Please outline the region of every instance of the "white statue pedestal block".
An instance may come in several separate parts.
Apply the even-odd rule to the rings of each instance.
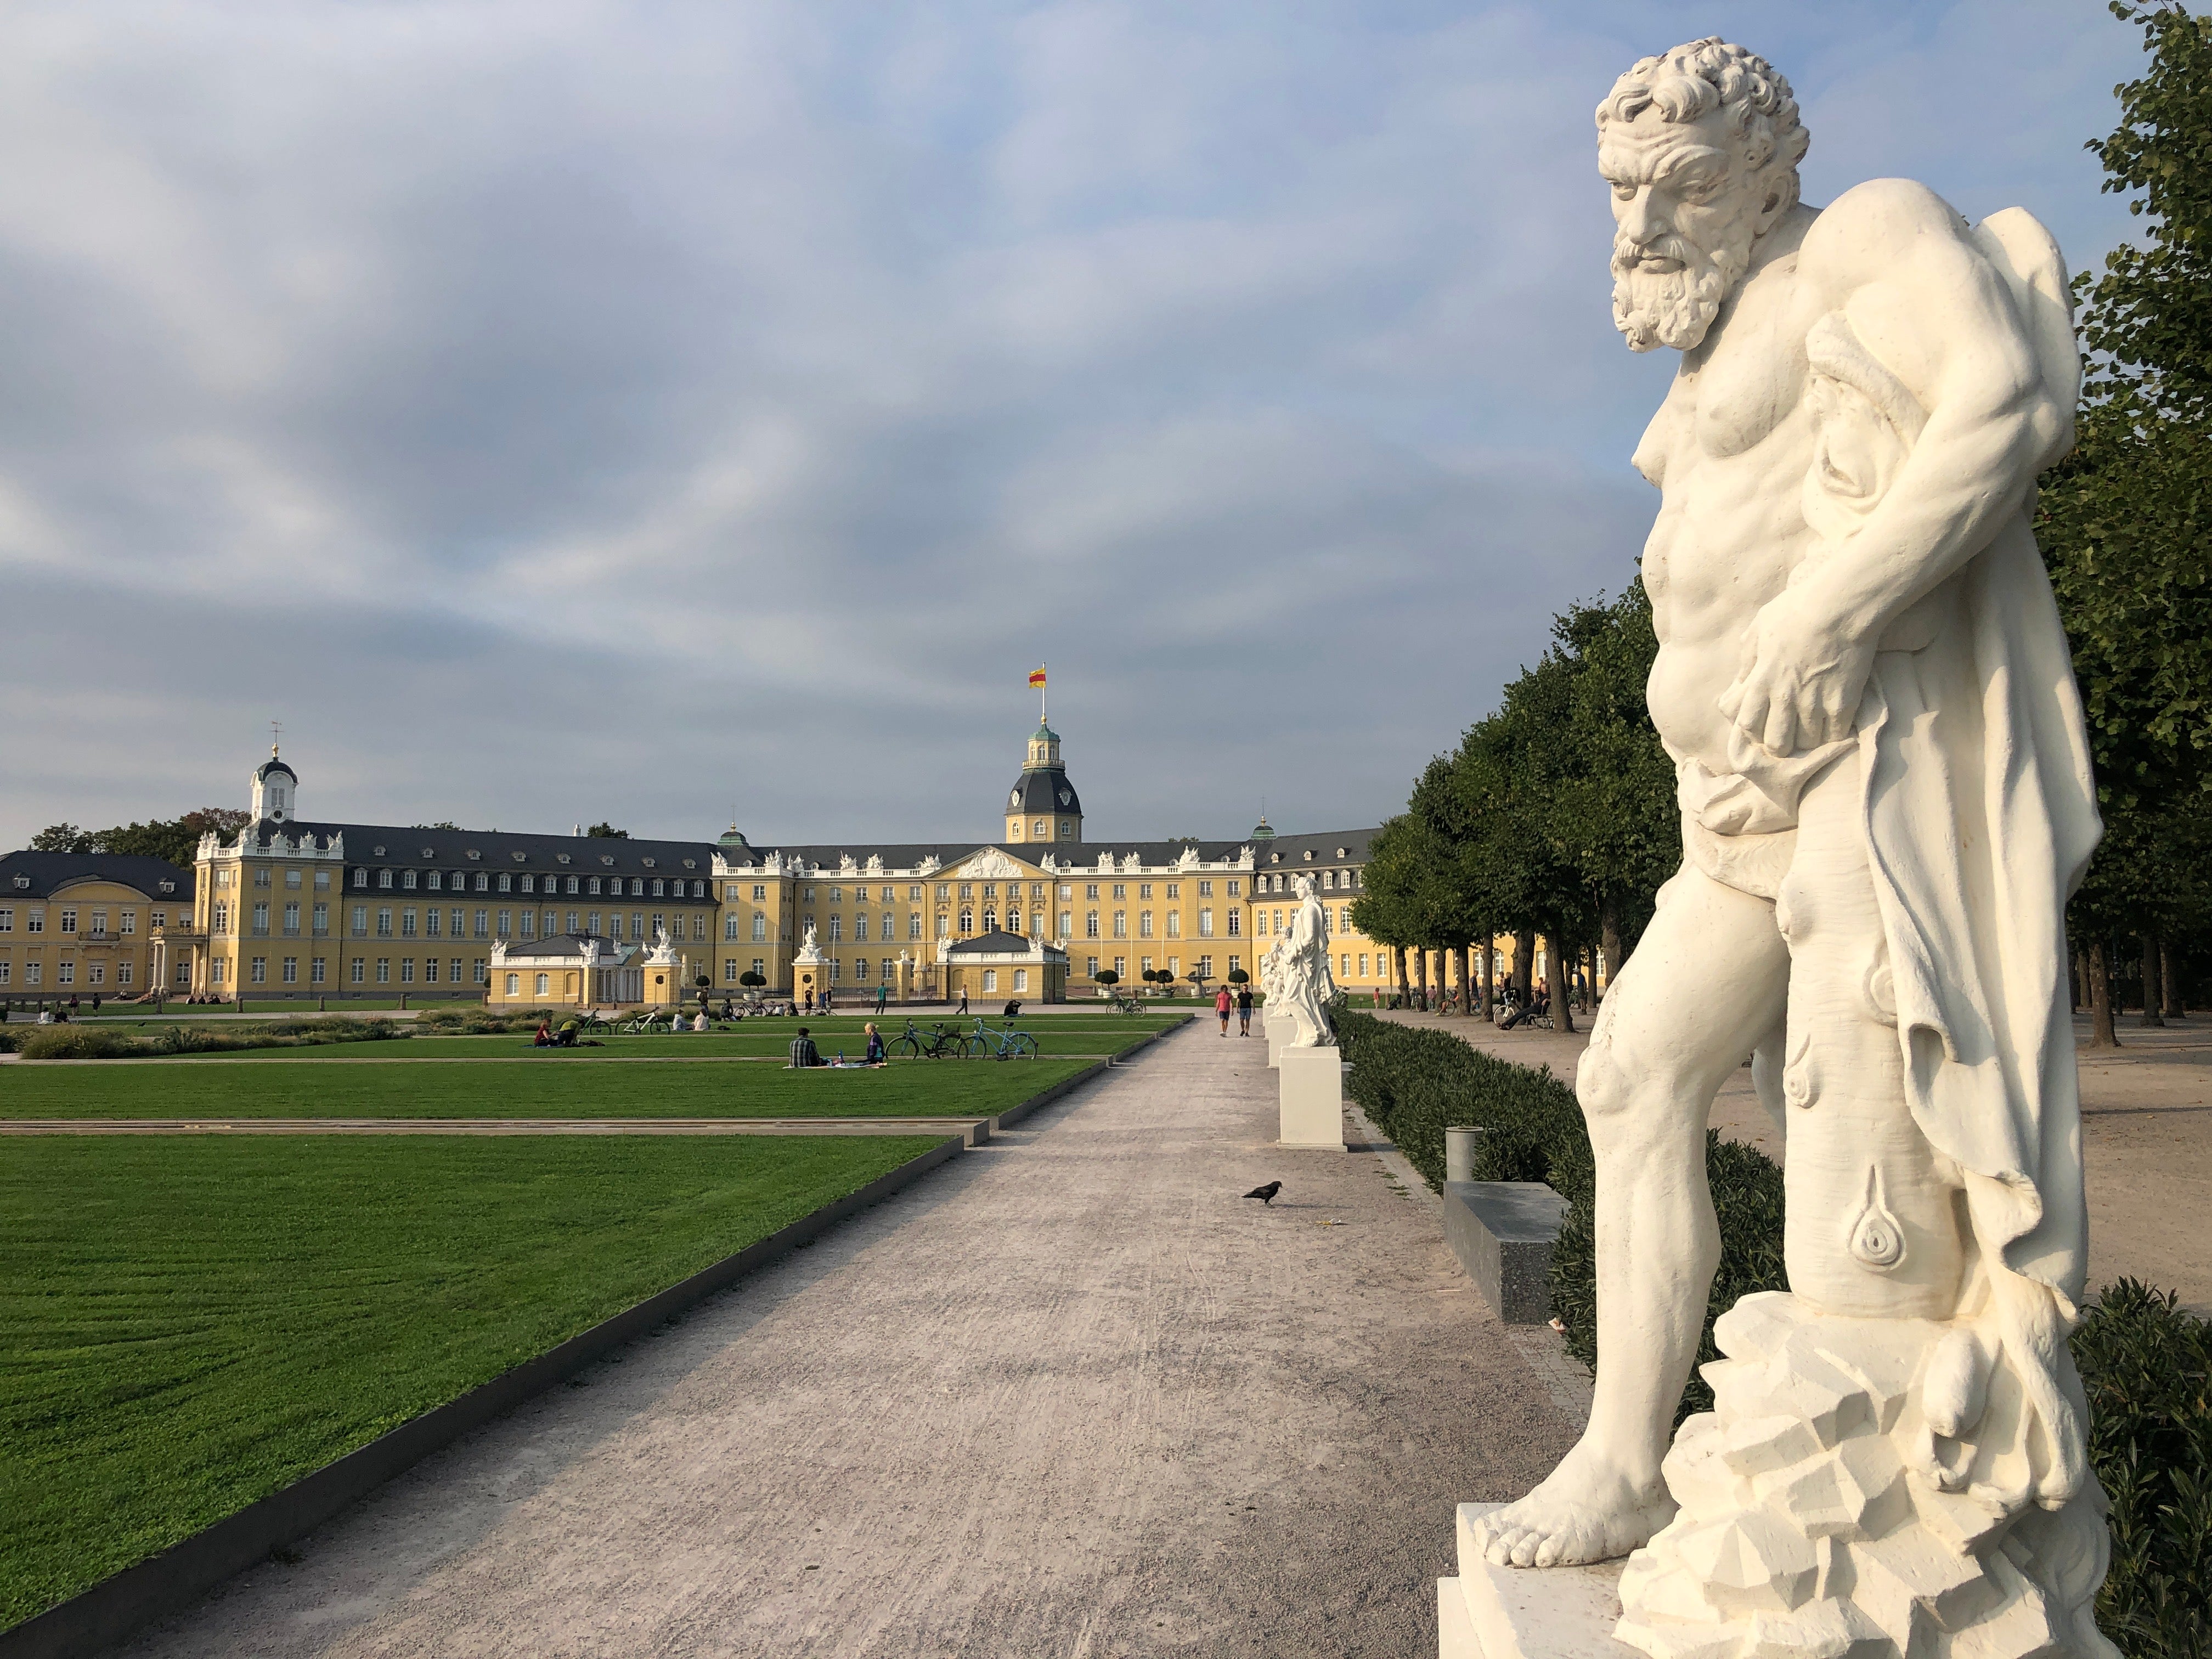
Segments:
[[[1344,1151],[1342,1097],[1342,1055],[1340,1048],[1284,1048],[1279,1056],[1279,1142],[1282,1146]]]
[[[1438,1579],[1440,1659],[1637,1659],[1636,1650],[1613,1638],[1612,1632],[1622,1612],[1617,1587],[1622,1564],[1617,1561],[1579,1567],[1532,1569],[1493,1566],[1485,1560],[1473,1534],[1473,1522],[1502,1504],[1466,1503],[1458,1507],[1457,1545],[1460,1577]]]
[[[1267,1046],[1268,1066],[1279,1066],[1280,1054],[1296,1034],[1296,1021],[1287,1014],[1264,1013],[1263,1018],[1263,1030]]]

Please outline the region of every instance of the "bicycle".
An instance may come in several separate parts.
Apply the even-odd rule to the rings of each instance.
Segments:
[[[1145,1011],[1143,1002],[1134,996],[1115,993],[1111,998],[1118,1012],[1126,1016],[1134,1017],[1142,1015]]]
[[[898,1057],[934,1059],[943,1057],[963,1059],[969,1057],[970,1044],[969,1037],[939,1022],[926,1036],[920,1031],[915,1021],[908,1019],[903,1033],[887,1045],[887,1053]]]
[[[980,1016],[975,1021],[975,1029],[967,1039],[971,1054],[981,1050],[981,1056],[1004,1060],[1011,1058],[1034,1059],[1039,1054],[1039,1046],[1033,1035],[1008,1027],[1000,1032],[988,1030]]]

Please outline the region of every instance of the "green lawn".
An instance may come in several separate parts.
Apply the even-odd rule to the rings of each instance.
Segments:
[[[43,1065],[16,1063],[0,1067],[0,1118],[419,1117],[579,1117],[991,1116],[1096,1062],[1046,1059],[1027,1061],[900,1061],[884,1070],[823,1070],[800,1073],[777,1066],[638,1062],[596,1065],[549,1051],[503,1063],[411,1063],[331,1065],[315,1060],[258,1060],[244,1065],[187,1060]],[[404,1045],[364,1044],[312,1052],[377,1054]]]
[[[554,1060],[645,1057],[713,1056],[787,1059],[793,1032],[745,1031],[684,1034],[678,1037],[612,1035],[599,1037],[600,1048],[535,1050],[527,1034],[447,1037],[422,1036],[403,1042],[349,1043],[236,1051],[236,1057],[330,1060],[368,1058],[417,1060],[527,1056]],[[1136,1046],[1145,1034],[1121,1032],[1060,1033],[1050,1030],[1035,1033],[1043,1054],[1104,1056]],[[865,1034],[817,1031],[811,1034],[824,1059],[834,1059],[842,1051],[848,1060],[858,1060],[865,1048]]]
[[[936,1137],[847,1138],[127,1140],[41,1137],[9,1142],[0,1163],[0,1627],[12,1626],[921,1154]]]

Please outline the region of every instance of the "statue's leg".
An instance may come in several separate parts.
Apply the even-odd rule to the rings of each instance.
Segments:
[[[1578,1071],[1577,1089],[1595,1153],[1599,1359],[1591,1422],[1579,1443],[1534,1492],[1486,1517],[1487,1555],[1494,1563],[1541,1566],[1611,1559],[1640,1546],[1674,1511],[1659,1471],[1674,1414],[1698,1341],[1720,1240],[1705,1175],[1705,1129],[1717,1089],[1782,1018],[1790,963],[1769,903],[1686,867],[1663,889],[1657,915],[1607,994]]]
[[[1792,1291],[1820,1312],[1867,1317],[1948,1319],[1954,1310],[1966,1265],[1964,1200],[1955,1173],[1927,1142],[1907,1106],[1884,935],[1861,823],[1861,765],[1856,752],[1832,765],[1807,791],[1801,803],[1798,842],[1776,913],[1792,957],[1782,1095],[1788,1103],[1785,1261]]]

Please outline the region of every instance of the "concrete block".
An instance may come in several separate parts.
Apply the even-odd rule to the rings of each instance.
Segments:
[[[1506,1323],[1543,1324],[1549,1322],[1548,1271],[1553,1244],[1559,1231],[1565,1200],[1544,1183],[1448,1181],[1443,1193],[1445,1238],[1470,1278]]]
[[[1344,1150],[1341,1052],[1334,1048],[1283,1048],[1279,1062],[1279,1141],[1283,1146]]]
[[[1466,1504],[1458,1506],[1458,1577],[1440,1579],[1439,1659],[1643,1659],[1638,1650],[1615,1639],[1612,1632],[1623,1611],[1617,1589],[1622,1564],[1617,1561],[1587,1566],[1529,1569],[1493,1566],[1483,1559],[1473,1532],[1474,1522],[1502,1504]]]
[[[1279,1065],[1280,1054],[1290,1043],[1296,1030],[1295,1022],[1288,1014],[1267,1013],[1262,1012],[1263,1029],[1267,1047],[1267,1063],[1271,1068]]]

